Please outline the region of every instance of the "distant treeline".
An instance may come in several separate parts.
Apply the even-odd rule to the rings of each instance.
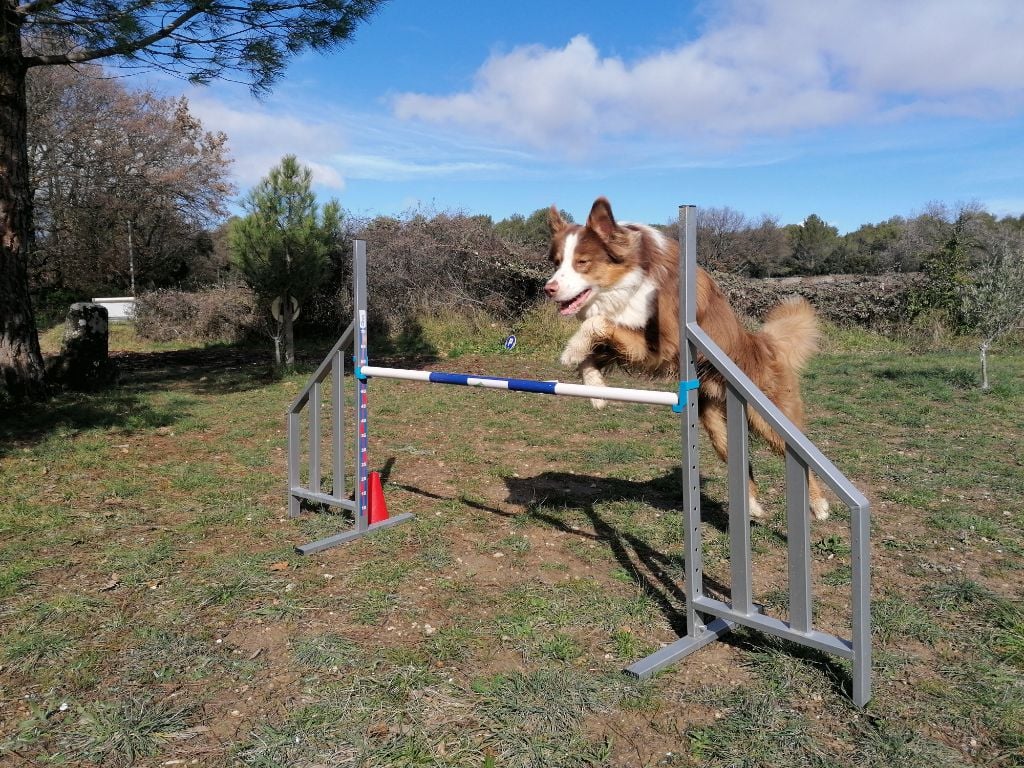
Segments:
[[[1024,232],[1024,216],[997,218],[979,206],[949,207],[933,203],[912,219],[895,216],[881,223],[868,223],[844,235],[812,212],[802,223],[780,226],[775,218],[766,215],[753,219],[728,207],[697,209],[698,258],[707,268],[752,277],[776,277],[836,274],[883,274],[893,272],[917,272],[952,240],[958,230],[968,230],[964,245],[969,248],[983,247],[988,234]],[[677,225],[665,225],[665,230],[676,236]]]
[[[710,210],[698,229],[698,261],[714,271],[738,310],[756,319],[788,294],[804,294],[826,319],[840,325],[859,325],[890,332],[922,319],[956,331],[972,331],[977,325],[977,313],[965,299],[964,287],[990,266],[993,251],[1020,250],[1024,235],[1020,219],[998,219],[977,209],[946,210],[936,207],[913,219],[892,221],[842,236],[814,221],[798,227],[774,227],[761,220],[750,226],[711,229],[727,212]],[[542,299],[542,286],[552,270],[546,259],[548,237],[546,208],[527,215],[494,222],[487,216],[416,211],[400,217],[344,220],[345,232],[329,255],[325,279],[303,308],[301,324],[332,333],[351,319],[351,240],[356,237],[369,242],[370,298],[376,330],[400,334],[424,315],[455,311],[507,320],[518,316]],[[147,335],[166,339],[194,333],[202,337],[232,324],[267,323],[269,315],[255,306],[254,299],[207,291],[210,306],[197,296],[154,294],[147,304]],[[823,265],[848,256],[858,246],[875,259],[908,270],[828,276],[819,274]],[[758,258],[757,242],[775,242],[774,259]],[[191,316],[204,330],[191,331]],[[224,237],[215,233],[211,241],[222,244]],[[237,320],[220,317],[225,312],[233,313]]]

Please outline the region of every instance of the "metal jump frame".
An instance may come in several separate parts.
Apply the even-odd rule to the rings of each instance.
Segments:
[[[681,382],[677,392],[617,388],[375,367],[367,365],[366,242],[354,241],[355,318],[290,407],[288,415],[289,515],[297,517],[303,499],[349,510],[355,519],[351,530],[296,548],[301,554],[312,554],[413,517],[402,513],[374,525],[367,522],[367,378],[391,378],[671,406],[682,415],[681,426],[686,636],[626,668],[628,673],[643,679],[715,640],[740,624],[852,662],[852,700],[862,708],[871,698],[870,557],[870,517],[868,501],[822,452],[776,407],[696,323],[696,206],[680,206],[680,340],[679,365]],[[752,598],[749,498],[747,484],[750,451],[746,408],[753,408],[784,439],[787,517],[789,621],[766,616]],[[698,448],[698,401],[696,361],[701,353],[727,381],[728,466],[731,603],[704,595]],[[851,639],[845,639],[813,628],[808,472],[813,471],[849,509],[851,534]],[[344,470],[344,350],[351,341],[354,352],[357,420],[356,498],[346,498]],[[321,491],[321,420],[322,384],[332,376],[332,492]],[[308,483],[300,483],[300,415],[309,406]]]

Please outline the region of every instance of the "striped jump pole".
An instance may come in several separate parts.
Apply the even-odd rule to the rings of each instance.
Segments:
[[[467,386],[529,393],[597,399],[654,405],[670,406],[675,410],[679,409],[680,393],[653,390],[593,386],[550,381],[485,376],[479,375],[367,366],[362,366],[356,369],[356,378],[380,378]],[[697,381],[680,383],[680,392],[697,388]],[[684,406],[686,397],[683,393]]]

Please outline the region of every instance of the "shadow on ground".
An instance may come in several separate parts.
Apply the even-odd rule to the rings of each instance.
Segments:
[[[566,534],[600,543],[608,548],[621,568],[655,602],[675,633],[686,635],[685,589],[681,580],[685,564],[682,551],[672,554],[659,551],[642,538],[613,524],[599,511],[605,504],[620,502],[641,502],[660,511],[681,515],[682,498],[677,470],[651,480],[639,481],[551,471],[527,478],[504,477],[508,492],[507,501],[524,509],[531,518]],[[852,689],[852,679],[846,666],[828,654],[743,629],[724,635],[721,641],[750,654],[781,653],[818,668],[838,691],[850,697]],[[724,533],[728,533],[728,513],[724,503],[701,492],[701,519]],[[592,531],[582,527],[574,527],[549,511],[558,506],[582,511],[591,523]],[[731,600],[729,587],[704,574],[704,593],[723,601]],[[507,518],[518,514],[482,504],[464,497],[458,500],[472,508]],[[452,499],[414,487],[391,483],[404,490],[438,500]],[[386,480],[394,465],[394,459],[389,459],[381,476]],[[783,533],[771,532],[784,547],[787,539]]]
[[[108,386],[88,392],[58,391],[48,401],[5,407],[0,411],[0,457],[16,450],[33,446],[58,431],[73,432],[93,429],[134,431],[173,426],[191,415],[190,395],[244,391],[264,386],[273,380],[265,352],[235,347],[220,346],[201,349],[144,353],[132,352],[113,352],[110,357],[116,367],[116,376]],[[162,390],[173,394],[158,405],[153,402],[151,395]]]
[[[110,356],[116,367],[116,377],[107,387],[88,392],[58,391],[47,401],[16,406],[0,404],[0,457],[20,449],[32,447],[57,431],[82,431],[92,429],[121,429],[130,433],[138,430],[172,426],[190,416],[189,396],[217,395],[244,392],[271,385],[280,378],[272,366],[270,353],[266,348],[238,345],[215,345],[202,348],[149,352],[112,352]],[[310,341],[297,350],[297,370],[308,374],[313,372],[334,344],[322,341]],[[379,358],[381,364],[399,367],[420,367],[434,359],[431,355],[404,356],[397,353]],[[172,392],[183,396],[158,406],[153,405],[150,396],[157,392]],[[351,361],[347,362],[346,371],[351,371]]]

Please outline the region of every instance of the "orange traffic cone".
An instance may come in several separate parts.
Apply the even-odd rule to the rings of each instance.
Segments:
[[[380,475],[378,472],[374,471],[369,473],[369,488],[368,511],[369,524],[377,523],[388,519],[388,513],[382,487]]]

